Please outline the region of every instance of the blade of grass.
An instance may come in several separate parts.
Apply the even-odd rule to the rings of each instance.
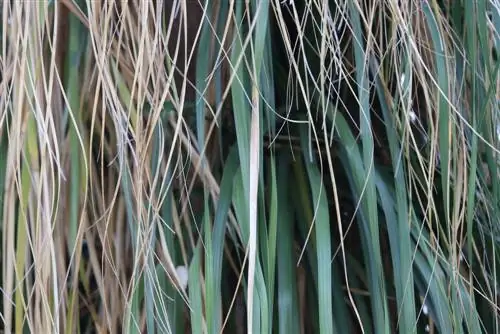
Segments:
[[[8,154],[8,140],[7,131],[5,130],[0,133],[0,217],[3,217],[4,207],[4,201],[5,191],[4,191],[6,184],[6,177],[8,158],[7,160]],[[4,225],[0,225],[0,236],[5,227]],[[8,126],[8,122],[5,122],[6,126]]]
[[[388,332],[389,328],[387,308],[387,298],[382,269],[382,264],[378,226],[378,216],[373,222],[369,217],[368,207],[365,204],[365,195],[364,195],[366,171],[355,139],[345,119],[342,114],[338,113],[334,116],[330,110],[327,115],[331,120],[335,119],[335,126],[342,146],[339,154],[343,167],[346,171],[354,198],[360,198],[361,209],[359,213],[359,217],[361,225],[360,230],[364,252],[365,260],[369,269],[369,285],[372,307],[374,314],[374,331]],[[373,214],[378,215],[378,211]]]
[[[168,284],[165,273],[160,264],[156,265],[152,255],[150,253],[149,262],[150,270],[154,270],[153,276],[153,280],[148,278],[145,282],[145,288],[147,292],[150,284],[151,296],[146,295],[150,300],[149,310],[147,312],[147,327],[152,329],[147,331],[154,331],[154,327],[157,325],[159,331],[170,333],[170,322],[173,318],[175,322],[175,317],[171,317],[166,308],[166,301],[164,297],[164,293],[168,288]],[[151,187],[155,200],[155,207],[159,206],[158,213],[152,204],[148,206],[148,215],[155,220],[157,213],[161,217],[163,213],[163,207],[169,205],[159,205],[162,196],[166,203],[170,203],[170,197],[171,187],[167,187],[166,194],[162,194],[161,190],[165,180],[170,180],[169,175],[169,167],[164,175],[168,178],[163,178],[160,172],[161,163],[163,160],[164,140],[163,123],[161,117],[154,128],[152,136],[152,148],[150,165],[151,173],[153,178]],[[160,235],[165,232],[161,223],[153,228],[154,237],[150,240],[156,240],[156,234]],[[171,218],[171,216],[164,215],[163,219]],[[175,260],[175,253],[169,256]],[[154,249],[154,245],[150,245],[150,249]],[[148,306],[148,299],[145,304]]]
[[[34,117],[30,113],[28,117],[27,134],[31,134],[26,139],[26,146],[27,156],[25,162],[21,170],[21,176],[19,205],[17,221],[16,242],[16,282],[18,287],[15,292],[15,332],[19,333],[23,332],[24,324],[24,318],[26,310],[26,302],[23,289],[19,282],[24,282],[24,269],[26,268],[27,252],[29,247],[28,234],[28,214],[29,216],[28,206],[30,193],[32,188],[31,169],[35,167],[35,163],[38,159],[36,131],[36,125]]]
[[[362,292],[365,291],[367,286],[366,277],[362,264],[358,262],[356,258],[350,254],[346,252],[346,265],[348,272],[349,286],[352,290],[353,299],[355,303],[356,311],[359,315],[359,318],[361,329],[365,334],[369,334],[373,333],[373,328],[367,324],[373,323],[372,314],[370,311],[370,302]]]
[[[443,203],[445,219],[445,223],[448,228],[453,239],[453,243],[450,250],[450,262],[455,264],[458,256],[455,256],[458,242],[454,233],[456,226],[452,217],[450,185],[454,166],[456,163],[457,157],[453,154],[452,149],[458,145],[451,121],[451,112],[450,79],[448,73],[447,51],[444,46],[445,42],[443,38],[444,35],[440,21],[442,17],[433,12],[430,4],[423,2],[422,7],[430,33],[433,44],[437,73],[438,103],[438,136],[441,179],[441,190],[443,193]],[[462,313],[460,310],[460,306],[457,276],[455,272],[450,283],[450,296],[452,300],[452,308],[454,324],[454,328],[456,331],[460,330],[462,321]],[[434,11],[438,13],[437,3],[433,2]]]
[[[304,156],[303,156],[309,181],[314,211],[314,216],[313,221],[316,238],[316,249],[318,276],[318,303],[320,333],[328,333],[341,332],[334,321],[332,305],[332,292],[331,243],[330,220],[328,210],[328,204],[325,191],[320,172],[318,171],[314,160],[310,161],[309,157],[307,139],[307,133],[304,127],[302,127],[301,137]]]
[[[276,266],[277,256],[276,256],[278,228],[278,213],[279,209],[278,198],[276,164],[274,156],[271,156],[269,169],[270,178],[269,176],[268,186],[270,190],[269,199],[269,228],[268,237],[266,241],[268,247],[267,258],[267,276],[266,278],[267,292],[269,300],[269,327],[271,331],[274,327],[273,324],[274,310],[275,283],[276,279]],[[281,233],[280,235],[280,243],[281,241]]]
[[[278,329],[280,334],[289,334],[299,333],[299,314],[297,290],[297,281],[295,265],[296,261],[294,254],[294,221],[288,199],[290,190],[289,185],[289,171],[288,167],[289,159],[285,151],[278,158],[279,171],[276,176],[277,192],[277,213],[279,218],[277,222],[277,227],[279,230],[279,241],[277,244],[277,252],[279,255],[277,259],[277,299]]]
[[[195,248],[189,270],[188,281],[189,293],[191,321],[191,330],[193,334],[200,334],[204,333],[203,326],[203,317],[202,296],[200,276],[201,265],[200,244]]]
[[[81,98],[80,94],[81,90],[81,65],[87,46],[88,31],[85,27],[75,15],[71,14],[69,20],[68,52],[65,61],[65,91],[68,105],[65,111],[66,117],[70,119],[69,126],[69,144],[72,149],[70,149],[70,192],[68,200],[69,202],[69,233],[67,244],[71,256],[74,261],[72,271],[75,278],[72,284],[77,284],[77,274],[81,252],[79,252],[81,241],[78,240],[78,232],[80,228],[81,218],[80,214],[82,194],[82,189],[86,189],[86,171],[80,168],[84,163],[81,144],[82,133]],[[68,313],[66,317],[68,322],[67,333],[74,331],[74,326],[73,322],[78,318],[78,312],[76,315],[77,289],[75,288],[71,294]],[[79,0],[78,6],[82,7],[82,2]]]
[[[440,269],[439,263],[432,262],[434,257],[430,252],[423,251],[425,252],[415,252],[414,263],[416,271],[415,276],[416,284],[420,295],[424,297],[424,302],[429,310],[429,314],[436,323],[439,333],[450,332],[454,332],[452,313],[444,284],[446,280],[443,273]],[[421,240],[419,243],[420,246],[427,241]]]
[[[122,174],[121,177],[121,189],[124,197],[128,226],[130,231],[132,247],[134,251],[134,257],[135,259],[138,240],[138,233],[136,226],[135,210],[133,204],[133,200],[131,179],[127,161],[122,160],[120,163],[121,167],[120,168]],[[139,334],[138,322],[140,318],[140,306],[139,304],[140,300],[138,295],[139,287],[138,282],[140,278],[139,273],[134,269],[134,274],[129,287],[130,297],[124,319],[125,327],[130,334]],[[120,155],[119,158],[121,160]]]
[[[427,25],[430,31],[433,44],[437,71],[437,85],[439,90],[438,103],[438,126],[439,156],[441,176],[445,217],[447,226],[451,226],[450,219],[450,176],[451,170],[450,159],[450,155],[453,137],[450,120],[450,106],[449,87],[448,68],[446,60],[446,51],[444,48],[444,42],[438,21],[432,10],[431,5],[426,2],[422,4],[422,9],[425,15]],[[437,7],[435,3],[432,4]]]
[[[476,7],[473,2],[465,2],[464,6],[466,34],[465,36],[466,40],[468,58],[470,59],[471,72],[473,75],[471,85],[471,107],[473,111],[477,110],[478,94],[478,81],[475,76],[477,72],[477,37],[475,19],[476,21]],[[467,215],[466,219],[468,240],[467,241],[467,254],[472,254],[473,230],[473,219],[475,208],[476,178],[477,173],[478,143],[478,138],[474,131],[472,133],[470,155],[470,172],[468,185],[467,204]],[[472,121],[472,127],[477,129],[477,113],[471,113]],[[473,256],[469,260],[470,265],[473,266]]]
[[[146,262],[147,263],[143,277],[144,277],[144,299],[146,322],[146,329],[148,333],[153,333],[157,331],[156,321],[155,316],[155,310],[158,305],[156,302],[155,290],[158,288],[158,278],[156,274],[156,269],[154,263],[154,256],[153,251],[156,240],[156,228],[153,227],[152,229],[150,238],[146,246],[148,249],[145,254]]]
[[[233,146],[225,163],[220,189],[219,200],[217,204],[214,221],[213,232],[208,240],[208,233],[206,236],[205,245],[210,246],[211,256],[208,256],[208,250],[205,256],[205,261],[211,265],[205,266],[206,287],[207,286],[205,306],[206,308],[207,326],[210,333],[220,333],[221,329],[222,310],[221,289],[222,276],[223,252],[227,219],[232,197],[234,178],[239,167],[238,163],[237,148]]]
[[[160,286],[165,287],[164,290],[166,302],[162,302],[162,305],[166,303],[167,318],[172,325],[168,327],[174,328],[174,332],[184,332],[185,323],[184,318],[184,304],[185,302],[172,282],[167,280],[165,269],[161,266]],[[172,206],[175,205],[171,187],[169,187],[165,196],[161,211],[162,218],[165,222],[162,227],[160,233],[164,234],[170,257],[176,263],[181,263],[181,258],[178,243],[179,235],[172,233],[175,229],[173,218]],[[171,167],[168,165],[163,182],[170,182],[173,176],[172,177]],[[161,314],[157,314],[158,317],[163,316],[164,312]],[[163,290],[159,292],[163,297]]]
[[[233,108],[238,111],[233,114],[236,134],[242,175],[249,176],[250,156],[249,158],[250,146],[250,118],[251,112],[247,95],[248,89],[248,74],[241,62],[238,67],[232,70],[236,73],[236,80],[232,83],[231,90]],[[233,50],[231,54],[231,63],[235,63],[242,55],[245,51],[241,40],[241,36],[238,35],[235,37]],[[236,2],[235,22],[241,22],[243,15],[243,2]],[[244,185],[245,193],[249,194],[249,180],[244,179]],[[243,29],[239,26],[234,29]]]
[[[201,34],[198,47],[198,55],[196,59],[196,91],[197,89],[195,105],[196,115],[197,144],[200,150],[204,152],[204,147],[206,143],[205,133],[206,113],[206,100],[205,95],[208,89],[208,79],[209,69],[213,61],[209,56],[211,47],[210,43],[212,40],[211,36],[213,31],[212,23],[209,19],[213,16],[212,9],[213,5],[209,5],[209,1],[205,1],[204,6],[204,15],[202,25]],[[203,153],[202,160],[202,164],[201,169],[206,162],[206,160]]]
[[[360,132],[362,144],[362,151],[363,173],[354,176],[358,185],[357,190],[362,202],[363,207],[362,214],[366,220],[364,228],[365,238],[368,244],[368,265],[370,274],[372,310],[374,314],[374,327],[376,332],[382,332],[386,333],[390,331],[384,275],[382,267],[379,232],[377,197],[374,179],[374,146],[370,112],[369,84],[367,74],[367,61],[370,55],[366,53],[364,43],[365,39],[361,25],[359,10],[354,3],[350,3],[350,12],[353,26],[354,44],[354,52],[356,68],[356,82],[358,86],[358,100],[360,111]],[[346,142],[347,136],[341,134],[346,148],[351,149],[355,141]],[[366,37],[369,41],[374,37]]]
[[[413,259],[411,248],[409,229],[407,223],[409,216],[407,211],[406,220],[402,222],[400,212],[401,208],[397,203],[397,199],[394,199],[393,194],[398,192],[396,185],[396,190],[388,186],[391,182],[384,180],[377,173],[377,186],[380,199],[380,204],[384,212],[385,216],[386,227],[388,232],[391,252],[391,258],[394,270],[394,282],[396,290],[396,296],[398,304],[398,315],[399,332],[404,333],[413,332],[417,322],[415,314],[415,299],[413,286],[414,282],[412,265]],[[399,319],[400,313],[403,319]],[[403,258],[408,262],[404,263]],[[402,271],[403,267],[407,271]],[[402,231],[406,230],[406,234]]]
[[[268,299],[264,277],[261,263],[257,252],[255,262],[255,285],[253,290],[255,301],[254,305],[256,308],[252,315],[252,318],[247,320],[253,322],[251,326],[254,332],[265,333],[269,332],[269,320]],[[250,229],[248,221],[249,219],[248,210],[243,183],[245,179],[242,174],[241,169],[239,169],[234,179],[233,198],[233,202],[236,217],[241,229],[242,245],[248,245],[250,236]],[[246,290],[247,294],[246,298],[248,298],[248,280],[244,280],[242,285],[247,288]]]
[[[68,108],[67,112],[72,114],[69,130],[70,145],[73,149],[70,150],[71,173],[70,180],[70,194],[69,203],[70,211],[68,248],[73,251],[76,246],[77,233],[79,222],[80,200],[80,192],[82,188],[81,179],[81,169],[82,163],[79,137],[82,130],[78,128],[82,123],[80,103],[80,92],[81,88],[80,69],[86,45],[88,31],[74,14],[69,16],[69,24],[68,52],[65,65],[66,81],[66,94],[68,102]]]
[[[379,71],[379,76],[376,75],[378,66],[372,61],[370,62],[372,73],[375,78],[376,88],[384,118],[385,126],[394,173],[394,181],[387,180],[376,182],[381,205],[384,209],[391,248],[391,257],[393,264],[394,279],[398,304],[398,324],[400,334],[412,332],[416,323],[414,290],[412,286],[414,282],[412,264],[413,251],[410,247],[410,238],[409,215],[406,178],[406,169],[402,159],[403,155],[403,149],[398,142],[398,136],[386,93],[387,89],[384,84],[384,79]],[[386,185],[394,183],[394,189],[387,189]],[[409,78],[408,69],[405,77]],[[395,202],[393,196],[395,192]]]

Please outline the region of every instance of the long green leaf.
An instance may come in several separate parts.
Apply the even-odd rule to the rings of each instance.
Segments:
[[[194,334],[200,334],[204,333],[203,326],[203,314],[202,297],[200,276],[201,264],[200,245],[198,245],[194,251],[192,260],[189,269],[188,279],[189,295],[191,322],[191,332]]]
[[[205,243],[211,247],[211,257],[206,252],[206,263],[211,263],[211,265],[205,266],[205,271],[207,290],[205,305],[206,305],[207,325],[210,333],[219,333],[221,329],[221,321],[222,314],[221,310],[222,306],[221,295],[222,269],[223,251],[228,213],[232,198],[232,191],[234,178],[238,169],[238,159],[236,147],[233,147],[226,161],[222,179],[213,228],[210,240],[207,233]]]
[[[308,176],[314,211],[314,227],[316,238],[316,252],[318,267],[318,304],[320,333],[335,333],[340,332],[333,320],[332,297],[331,241],[330,222],[327,198],[321,175],[314,162],[309,160],[307,150],[304,150],[304,159]],[[307,133],[302,130],[302,147],[307,148]]]
[[[350,3],[350,12],[352,19],[354,39],[354,51],[356,67],[356,82],[358,89],[358,97],[360,113],[360,133],[362,144],[362,151],[364,170],[363,175],[356,175],[358,186],[358,195],[362,196],[361,201],[364,208],[362,211],[363,221],[365,221],[364,227],[365,239],[368,245],[366,256],[370,273],[372,310],[374,313],[374,322],[375,330],[380,332],[389,333],[389,317],[388,313],[387,302],[380,250],[380,244],[377,199],[374,177],[374,145],[370,112],[371,114],[367,63],[367,58],[372,55],[366,53],[364,42],[365,40],[361,23],[360,15],[354,3]]]

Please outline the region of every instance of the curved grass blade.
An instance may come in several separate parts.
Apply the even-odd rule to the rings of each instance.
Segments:
[[[413,269],[412,263],[413,251],[410,247],[410,236],[409,215],[406,177],[406,169],[402,159],[403,154],[402,148],[399,144],[398,134],[390,110],[386,87],[380,73],[376,75],[378,66],[373,59],[370,63],[372,73],[375,77],[376,87],[384,119],[393,169],[394,180],[381,180],[379,175],[376,176],[376,182],[381,205],[384,210],[389,238],[391,246],[391,253],[398,306],[398,325],[400,334],[412,332],[416,323]],[[390,183],[394,188],[386,188]],[[395,194],[395,199],[391,194]]]
[[[318,297],[319,323],[320,333],[332,333],[341,332],[334,322],[332,294],[331,242],[330,221],[326,193],[323,184],[321,175],[314,162],[309,159],[307,139],[307,131],[301,131],[301,142],[304,149],[304,161],[309,182],[314,211],[314,216],[313,220],[316,239],[316,249],[318,277]],[[301,130],[306,130],[303,126]]]
[[[364,249],[363,253],[369,270],[369,286],[374,320],[375,332],[389,332],[389,324],[387,306],[387,295],[385,289],[384,277],[382,264],[378,226],[378,217],[372,220],[365,202],[366,194],[361,197],[365,188],[366,171],[355,139],[345,119],[342,114],[336,113],[334,117],[333,112],[329,111],[327,115],[332,121],[335,116],[335,128],[338,133],[342,147],[339,155],[348,178],[354,198],[360,198],[361,208],[359,215],[361,224],[360,229]],[[378,215],[378,212],[373,213]]]
[[[364,229],[365,237],[368,247],[367,251],[369,260],[367,264],[369,268],[372,298],[372,310],[374,314],[374,321],[375,331],[386,333],[390,331],[384,275],[382,268],[380,245],[378,216],[377,197],[374,178],[374,146],[370,112],[370,92],[367,74],[367,60],[370,55],[366,53],[364,43],[365,37],[361,24],[360,14],[355,4],[351,1],[350,10],[352,20],[354,40],[354,52],[356,68],[356,82],[358,89],[358,97],[360,112],[360,132],[362,144],[362,164],[359,169],[363,170],[362,174],[352,174],[357,185],[356,190],[364,208],[362,212],[365,222]],[[341,134],[344,147],[349,151],[355,144],[354,140],[347,144],[345,135]],[[351,166],[354,162],[354,158],[350,158]],[[353,150],[350,155],[355,154]],[[369,37],[371,32],[367,32]]]
[[[206,305],[207,327],[210,333],[220,333],[221,328],[222,306],[221,294],[222,270],[223,251],[225,238],[226,224],[228,213],[233,195],[232,192],[234,179],[239,167],[238,161],[237,148],[233,146],[226,161],[222,178],[219,197],[214,221],[213,232],[210,239],[205,240],[207,251],[205,260],[208,265],[205,266],[205,273],[207,290],[205,303]],[[212,255],[208,256],[209,252]]]

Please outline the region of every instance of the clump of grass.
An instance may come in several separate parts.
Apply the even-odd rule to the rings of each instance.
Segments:
[[[494,1],[316,1],[134,1],[118,3],[77,0],[3,2],[1,6],[0,105],[0,234],[2,239],[0,320],[6,332],[242,333],[371,332],[500,333],[498,277],[500,231],[498,57],[500,13]]]

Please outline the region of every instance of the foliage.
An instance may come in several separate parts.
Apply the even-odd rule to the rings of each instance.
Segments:
[[[444,333],[500,333],[499,300],[500,199],[499,166],[500,141],[499,76],[500,9],[497,1],[442,0],[402,1],[363,0],[129,1],[4,1],[1,6],[0,149],[1,321],[7,332],[214,333],[344,333],[435,332]]]

